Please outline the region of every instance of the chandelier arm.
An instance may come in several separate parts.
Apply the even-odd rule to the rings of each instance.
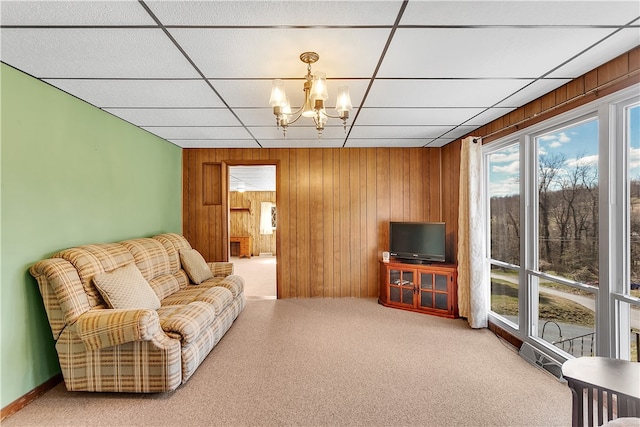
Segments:
[[[304,107],[304,105],[303,105],[300,107],[295,111],[289,114],[286,115],[292,116],[300,113],[301,113]]]
[[[344,119],[341,116],[337,115],[331,115],[327,113],[326,114],[326,110],[323,114],[330,118],[339,119]]]
[[[296,122],[302,117],[302,114],[298,114],[298,115],[294,120],[290,121],[289,121],[288,125],[294,124]],[[301,107],[297,112],[292,114],[293,115],[294,115],[301,111],[302,109]]]

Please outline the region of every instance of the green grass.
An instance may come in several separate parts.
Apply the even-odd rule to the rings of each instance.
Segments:
[[[595,321],[594,313],[581,305],[565,298],[545,294],[540,296],[539,305],[539,319],[550,320],[563,323],[585,326],[593,326]],[[503,315],[518,315],[518,288],[515,284],[499,279],[492,279],[491,309],[498,314]]]

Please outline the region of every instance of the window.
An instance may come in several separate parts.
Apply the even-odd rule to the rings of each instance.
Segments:
[[[628,291],[628,295],[636,299],[636,303],[630,306],[630,324],[631,330],[629,352],[630,360],[640,361],[640,354],[639,349],[640,337],[640,294],[640,105],[636,105],[626,108],[626,121],[625,136],[628,143],[628,172],[629,202],[628,209],[630,218],[628,235],[629,243],[630,277]]]
[[[489,248],[491,268],[491,310],[500,315],[515,325],[519,324],[519,286],[518,271],[520,263],[520,148],[518,143],[512,143],[505,147],[492,152],[487,156],[488,164],[489,218],[491,234],[489,241]]]
[[[277,225],[276,206],[274,205],[272,206],[271,207],[271,225],[274,230],[276,229]]]
[[[621,272],[621,286],[613,289],[619,324],[617,329],[621,331],[620,338],[614,348],[614,352],[622,358],[640,361],[638,348],[640,343],[640,104],[621,104],[618,110],[618,115],[623,119],[618,122],[623,141],[621,153],[621,182],[625,183],[619,196],[625,208],[617,220],[624,225],[622,234],[624,235],[623,244],[624,248],[621,259],[629,260],[623,264],[628,268]]]
[[[533,322],[535,336],[574,356],[589,356],[594,354],[595,336],[595,302],[599,277],[598,260],[598,215],[599,205],[598,168],[598,119],[591,117],[575,124],[555,128],[533,137],[537,164],[537,238],[531,244],[537,243],[537,258],[528,273],[536,299],[537,304],[533,304],[537,318]]]
[[[640,101],[637,85],[527,128],[484,146],[485,201],[487,228],[487,261],[491,266],[491,321],[559,360],[575,356],[609,356],[637,360],[640,329]]]

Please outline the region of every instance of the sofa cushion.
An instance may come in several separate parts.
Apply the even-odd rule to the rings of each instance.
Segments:
[[[227,306],[233,303],[233,295],[229,290],[223,287],[214,287],[190,286],[189,288],[178,291],[162,301],[162,307],[173,305],[183,305],[198,301],[200,302],[204,302],[214,307],[216,316],[218,315],[227,308]]]
[[[200,284],[204,281],[213,277],[213,273],[200,253],[194,249],[182,249],[180,252],[180,258],[182,265],[192,282],[196,284]]]
[[[149,281],[161,275],[166,275],[171,273],[171,267],[168,254],[162,243],[157,240],[150,238],[139,238],[119,242],[133,255],[135,263],[145,279]]]
[[[189,343],[194,342],[199,335],[215,320],[215,309],[210,303],[196,301],[185,305],[167,306],[162,307],[158,311],[160,318],[160,324],[165,333],[170,336],[180,339],[184,343]]]
[[[181,268],[179,253],[180,249],[191,249],[190,244],[184,236],[174,233],[166,233],[151,237],[154,239],[159,241],[164,247],[169,257],[171,273],[176,274]]]
[[[160,307],[160,302],[153,290],[134,263],[131,263],[106,273],[97,274],[93,279],[96,287],[109,307],[116,309],[150,309],[155,310]]]
[[[121,267],[134,261],[132,254],[123,245],[116,243],[102,243],[75,247],[63,250],[53,255],[53,258],[63,258],[72,264],[76,269],[88,299],[90,307],[95,307],[103,304],[103,299],[99,292],[94,286],[93,277],[97,274],[103,273]]]
[[[242,276],[236,275],[230,275],[223,278],[219,278],[215,277],[204,282],[199,286],[205,286],[209,287],[214,286],[227,288],[231,291],[234,298],[238,297],[244,290],[244,280]]]

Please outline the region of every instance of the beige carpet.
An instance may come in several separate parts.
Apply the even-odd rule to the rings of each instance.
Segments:
[[[245,258],[231,257],[230,260],[234,265],[234,273],[242,276],[245,280],[245,295],[250,299],[269,299],[276,298],[277,293],[276,286],[276,257],[270,256],[254,256],[250,258]]]
[[[97,426],[101,425],[200,426],[289,425],[312,426],[401,426],[568,426],[571,422],[571,395],[567,386],[524,361],[515,351],[487,330],[471,330],[463,320],[452,320],[382,307],[371,299],[308,299],[304,300],[250,300],[236,322],[187,383],[173,393],[148,395],[67,392],[61,384],[4,422],[2,426]]]

